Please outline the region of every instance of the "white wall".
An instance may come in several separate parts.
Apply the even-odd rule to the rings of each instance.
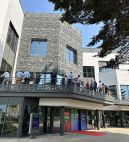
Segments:
[[[129,64],[120,64],[119,67],[119,69],[124,70],[129,70]]]
[[[121,92],[120,85],[129,85],[129,71],[125,70],[116,70],[117,79],[118,85],[118,90],[121,97]]]
[[[4,42],[2,36],[3,30],[4,26],[3,28],[5,20],[8,7],[9,3],[9,0],[3,0],[5,1],[0,0],[0,67],[1,65],[1,61],[2,59],[4,46]]]
[[[95,70],[95,78],[98,83],[100,79],[102,82],[103,83],[107,85],[108,86],[112,85],[116,85],[117,91],[117,95],[120,100],[121,100],[121,94],[120,85],[129,85],[129,64],[125,63],[127,64],[121,64],[119,65],[119,69],[115,70],[112,70],[104,72],[99,73],[99,61],[110,61],[110,59],[115,58],[116,53],[112,53],[107,56],[103,58],[99,58],[98,56],[94,57],[94,56],[98,54],[96,53],[99,52],[95,49],[90,49],[83,51],[83,66],[94,66]]]
[[[10,21],[11,21],[15,29],[19,36],[19,40],[17,49],[19,49],[19,46],[21,34],[23,21],[24,16],[23,11],[20,4],[19,0],[0,0],[0,42],[2,46],[0,46],[1,50],[3,50],[3,52],[0,52],[0,66],[1,64],[1,59],[3,55],[5,45],[6,41],[7,34]],[[16,65],[16,60],[15,63]],[[17,53],[16,54],[17,56]]]
[[[105,84],[109,86],[112,85],[116,85],[117,89],[117,95],[120,100],[121,100],[121,92],[120,85],[129,85],[129,71],[125,70],[124,70],[116,69],[118,70],[113,70],[108,72],[102,73],[100,73],[100,80]]]
[[[105,72],[101,72],[99,75],[99,77],[102,82],[103,83],[108,86],[116,85],[117,93],[118,100],[119,99],[121,99],[121,95],[120,94],[118,80],[116,70],[110,70],[112,71]]]
[[[107,56],[103,58],[97,57],[99,56],[93,57],[99,53],[95,52],[83,52],[83,66],[94,66],[95,70],[95,79],[98,83],[99,81],[99,61],[108,61],[113,58],[115,57],[115,53],[110,54]]]

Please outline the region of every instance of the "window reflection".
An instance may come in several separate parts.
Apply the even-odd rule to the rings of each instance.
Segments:
[[[32,44],[31,53],[33,56],[47,56],[47,41],[45,40],[40,40],[42,41],[38,40],[32,40]]]
[[[70,63],[78,64],[77,63],[77,51],[71,47],[69,46],[67,46],[65,50],[65,54],[66,60],[67,61]]]
[[[12,51],[16,52],[18,41],[19,36],[18,35],[12,23],[10,22],[7,36],[7,40],[6,41],[8,45],[9,45],[12,50]]]
[[[3,138],[3,136],[6,137],[12,137],[16,136],[15,137],[17,136],[17,132],[19,125],[19,106],[17,105],[0,105],[0,134]]]
[[[129,98],[129,86],[127,85],[123,85],[119,86],[121,87],[121,94],[122,100],[128,100]]]
[[[117,99],[117,94],[116,85],[111,85],[113,86],[109,86],[110,92],[111,90],[111,95]]]
[[[43,75],[44,77],[41,81],[41,83],[40,80],[40,74],[42,73],[36,73],[36,78],[38,78],[38,81],[36,81],[37,85],[39,82],[42,84],[50,84],[51,82],[51,73],[47,73]],[[59,85],[61,85],[62,76],[57,74],[57,80],[56,84]]]

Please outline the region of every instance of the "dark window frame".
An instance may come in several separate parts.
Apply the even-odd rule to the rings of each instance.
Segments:
[[[72,63],[77,65],[77,50],[73,49],[71,46],[67,45],[66,44],[65,53],[65,58],[67,62]],[[71,55],[72,53],[73,57]],[[67,53],[68,51],[68,55]]]
[[[83,66],[83,77],[94,78],[95,78],[95,70],[94,66]]]
[[[122,85],[122,84],[120,85],[120,90],[121,90],[121,98],[122,98],[122,100],[127,100],[128,99],[129,100],[129,85]],[[126,87],[126,91],[124,92],[123,93],[127,93],[127,94],[123,94],[123,96],[122,96],[122,87]],[[123,90],[124,91],[124,90]],[[127,92],[126,92],[127,91]]]
[[[11,21],[10,21],[7,35],[6,42],[15,54],[17,49],[19,37],[18,34],[15,29]]]
[[[39,56],[39,57],[46,57],[48,55],[48,42],[47,39],[38,39],[38,38],[33,38],[33,39],[31,39],[31,56]],[[42,55],[40,54],[41,53],[40,50],[42,50],[40,47],[41,46],[41,44],[39,44],[39,46],[37,50],[37,53],[35,55],[32,50],[33,50],[33,47],[32,46],[34,45],[32,44],[33,42],[40,42],[40,43],[43,43],[44,42],[45,43],[46,42],[47,43],[47,46],[46,49],[47,49],[47,51],[45,52],[46,53],[46,55]],[[45,50],[44,51],[45,51]]]
[[[116,98],[117,99],[118,98],[117,93],[117,86],[115,85],[110,85],[109,88],[112,94],[112,96]]]

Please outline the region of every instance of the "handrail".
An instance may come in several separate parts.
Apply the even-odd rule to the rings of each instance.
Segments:
[[[44,77],[41,84],[39,80],[39,82],[38,85],[36,81],[31,82],[30,80],[29,84],[25,84],[21,79],[19,83],[18,81],[17,83],[16,78],[10,78],[9,82],[6,84],[0,84],[0,92],[7,92],[12,93],[10,92],[24,93],[31,92],[35,93],[42,92],[40,93],[50,92],[67,93],[73,93],[79,95],[91,97],[97,99],[105,100],[114,102],[115,98],[108,93],[106,94],[93,91],[94,90],[87,89],[83,86],[84,87],[80,87],[75,84],[67,85],[62,85],[61,82],[61,78],[58,78],[56,84],[51,84],[51,82],[50,78],[46,78],[44,82]]]

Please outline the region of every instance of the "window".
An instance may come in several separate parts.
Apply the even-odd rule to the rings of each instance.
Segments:
[[[122,100],[129,100],[129,85],[120,85],[121,90],[121,94]]]
[[[107,61],[99,61],[99,72],[106,72],[112,70],[111,68],[107,68],[106,65],[107,67]]]
[[[41,57],[47,56],[47,40],[32,40],[32,44],[31,53],[33,56],[43,56]]]
[[[115,97],[117,100],[117,92],[116,85],[111,85],[113,86],[109,86],[109,88],[113,97]]]
[[[7,71],[11,72],[12,70],[12,66],[7,63],[3,58],[2,60],[0,69],[0,73],[2,71]]]
[[[17,33],[14,27],[10,21],[7,37],[6,42],[8,44],[14,53],[15,52],[16,52],[17,49],[18,39],[19,38]]]
[[[18,133],[19,121],[19,105],[0,105],[0,133],[1,137],[14,137],[14,136],[16,137]]]
[[[87,77],[94,78],[95,77],[94,70],[94,66],[83,66],[83,77]]]
[[[102,68],[107,65],[106,62],[107,61],[99,61],[99,70],[100,72],[104,69]]]
[[[78,64],[77,63],[77,51],[69,46],[67,46],[65,50],[65,54],[66,60],[67,61],[70,63]]]

